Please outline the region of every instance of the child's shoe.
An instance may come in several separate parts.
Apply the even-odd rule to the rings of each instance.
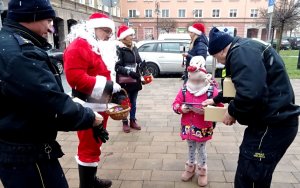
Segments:
[[[203,166],[204,167],[197,166],[197,172],[199,175],[198,180],[198,184],[200,187],[204,187],[208,184],[207,171],[207,165]]]
[[[185,165],[185,170],[182,174],[181,179],[183,181],[189,181],[195,174],[195,169],[196,167],[195,166],[197,165],[193,164],[187,162]]]

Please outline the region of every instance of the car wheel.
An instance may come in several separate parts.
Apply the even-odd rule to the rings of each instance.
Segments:
[[[147,67],[149,72],[151,73],[153,77],[158,77],[160,72],[160,71],[157,65],[153,63],[147,63]]]
[[[57,61],[56,64],[57,67],[60,74],[63,74],[64,70],[63,63],[61,61]]]

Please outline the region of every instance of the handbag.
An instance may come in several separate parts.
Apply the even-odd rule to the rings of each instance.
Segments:
[[[121,84],[128,84],[137,83],[137,80],[132,78],[133,77],[128,76],[120,75],[118,77],[118,83]]]

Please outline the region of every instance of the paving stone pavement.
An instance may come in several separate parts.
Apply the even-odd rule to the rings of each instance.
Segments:
[[[181,140],[179,134],[180,116],[175,114],[172,110],[171,105],[182,83],[178,78],[162,78],[160,79],[155,79],[154,83],[146,86],[139,94],[137,116],[139,123],[142,127],[142,131],[133,131],[128,134],[122,132],[121,122],[109,120],[108,129],[110,136],[110,140],[102,146],[101,163],[100,161],[98,175],[102,178],[108,178],[113,180],[113,188],[197,188],[196,178],[189,182],[181,182],[180,177],[183,170],[187,155],[187,147],[185,142]],[[218,124],[215,130],[213,138],[207,145],[208,156],[209,182],[208,188],[232,188],[236,166],[237,166],[238,148],[243,136],[244,126],[239,125],[227,126]],[[279,164],[274,174],[272,188],[300,188],[300,137],[298,136]],[[60,160],[71,188],[78,188],[78,178],[77,165],[74,159],[77,149],[77,137],[75,132],[68,132],[66,133],[59,133],[58,138],[59,143],[61,144],[66,155]],[[297,104],[300,104],[300,80],[291,80],[296,94]]]

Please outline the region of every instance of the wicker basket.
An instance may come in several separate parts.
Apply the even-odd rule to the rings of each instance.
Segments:
[[[120,120],[127,119],[128,116],[131,109],[130,106],[125,106],[125,107],[120,105],[116,105],[118,106],[115,106],[111,108],[110,108],[105,112],[114,120]],[[127,94],[126,90],[122,89],[123,93],[124,92],[128,99],[128,92]],[[119,108],[123,109],[121,110],[115,111],[117,110],[114,110],[118,108]]]

